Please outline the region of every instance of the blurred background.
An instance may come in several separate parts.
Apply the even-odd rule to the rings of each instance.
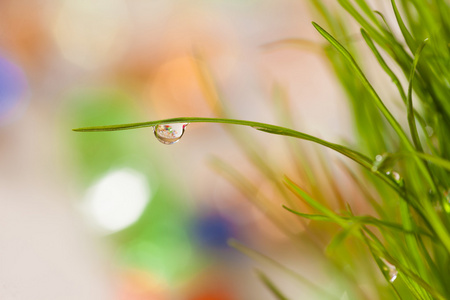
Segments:
[[[0,299],[175,299],[198,300],[273,299],[254,274],[254,268],[262,268],[277,279],[288,294],[309,296],[297,283],[228,246],[227,239],[233,238],[278,260],[321,284],[328,284],[313,249],[304,245],[296,245],[268,219],[265,212],[249,202],[247,197],[217,171],[217,159],[225,161],[254,183],[257,193],[276,200],[274,184],[261,176],[242,149],[241,141],[250,141],[264,160],[277,167],[279,179],[285,174],[296,176],[286,149],[286,139],[246,128],[235,128],[236,132],[217,124],[189,124],[181,142],[169,146],[158,143],[150,129],[102,133],[75,133],[70,130],[77,127],[127,123],[174,117],[228,117],[283,125],[276,96],[282,94],[296,129],[336,142],[351,137],[349,116],[341,94],[324,58],[313,44],[323,42],[310,24],[314,18],[307,1],[285,0],[0,0]],[[291,38],[300,38],[314,42],[308,47],[280,47],[270,43]],[[301,235],[305,225],[294,218],[286,219],[294,234]],[[212,81],[217,89],[207,89]]]

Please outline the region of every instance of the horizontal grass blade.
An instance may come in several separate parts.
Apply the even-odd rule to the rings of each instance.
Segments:
[[[181,123],[215,123],[239,125],[251,127],[257,130],[273,134],[287,136],[310,141],[321,145],[331,149],[351,159],[361,165],[368,170],[372,170],[372,160],[363,154],[349,148],[323,140],[307,134],[287,128],[279,126],[264,123],[242,120],[218,118],[186,117],[174,118],[144,122],[123,124],[103,126],[84,127],[73,129],[73,131],[80,132],[104,132],[126,130],[153,127],[160,124]],[[397,192],[402,198],[408,201],[400,187],[394,183],[392,181],[386,174],[379,172],[372,173],[381,179]]]
[[[384,221],[375,218],[370,216],[358,216],[346,217],[342,216],[341,219],[351,223],[365,225],[370,225],[374,226],[383,230],[383,228],[386,228],[401,232],[405,234],[414,235],[421,234],[432,238],[433,236],[428,232],[422,229],[412,230],[407,230],[400,224]],[[307,214],[296,211],[287,207],[283,205],[283,207],[290,212],[300,216],[304,218],[316,221],[334,222],[334,220],[329,217],[325,215],[313,214]]]
[[[258,122],[232,119],[214,118],[186,117],[184,118],[174,118],[154,121],[135,123],[124,124],[104,126],[86,127],[73,129],[73,131],[80,132],[100,132],[126,130],[150,127],[156,126],[160,124],[179,123],[218,123],[239,125],[252,127],[257,130],[273,134],[293,137],[313,142],[324,146],[334,150],[346,156],[360,164],[366,167],[370,167],[372,160],[358,152],[337,144],[331,143],[326,141],[304,133],[287,128]]]

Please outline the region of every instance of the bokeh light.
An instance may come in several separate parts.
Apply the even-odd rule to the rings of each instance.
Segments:
[[[10,122],[19,115],[21,108],[24,109],[25,100],[27,89],[27,85],[24,73],[17,65],[3,57],[2,57],[0,52],[0,126],[3,123]]]
[[[143,174],[131,169],[122,169],[109,172],[101,178],[88,189],[84,202],[84,207],[85,211],[99,227],[109,232],[113,232],[121,230],[134,223],[139,218],[149,201],[151,196],[151,191],[146,178]]]
[[[69,61],[83,68],[92,69],[105,65],[112,62],[118,58],[123,51],[125,47],[127,39],[126,22],[128,16],[126,2],[122,0],[101,0],[93,2],[88,0],[63,0],[60,5],[59,11],[56,18],[53,31],[57,43],[61,50],[63,56]]]

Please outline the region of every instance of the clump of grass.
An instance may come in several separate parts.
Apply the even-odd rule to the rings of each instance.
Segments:
[[[212,76],[199,56],[198,63],[199,79],[219,118],[179,118],[120,125],[80,128],[75,131],[111,131],[155,126],[159,124],[209,122],[249,126],[264,132],[310,141],[333,150],[357,163],[357,167],[340,164],[340,168],[347,173],[374,211],[374,215],[356,215],[336,186],[329,169],[322,164],[328,183],[333,189],[338,208],[332,206],[320,188],[321,180],[307,158],[308,154],[296,145],[288,145],[302,178],[301,184],[287,177],[280,180],[277,168],[269,163],[235,132],[232,132],[251,162],[276,186],[283,201],[283,209],[273,207],[265,210],[267,215],[282,231],[296,239],[283,219],[287,214],[317,222],[332,223],[339,229],[325,250],[330,267],[344,278],[341,292],[346,291],[349,298],[360,299],[450,299],[450,140],[448,136],[450,129],[450,5],[445,0],[423,1],[391,0],[390,9],[396,21],[386,19],[384,13],[373,8],[364,0],[338,0],[339,4],[345,11],[345,15],[337,11],[330,12],[321,0],[311,0],[322,19],[322,25],[312,24],[328,43],[323,49],[349,101],[353,113],[357,139],[357,146],[335,144],[289,128],[293,125],[285,114],[286,127],[227,118],[224,102],[219,97]],[[365,71],[358,57],[358,50],[350,36],[350,27],[344,21],[349,14],[360,27],[361,38],[378,63],[377,70]],[[254,184],[243,176],[231,165],[217,159],[211,163],[251,199],[256,196]],[[396,92],[391,100],[401,104],[401,111],[394,114],[385,104],[389,99],[382,98],[369,79],[373,73],[387,78]],[[354,266],[349,251],[339,251],[347,244],[358,244],[361,257],[372,258],[373,264],[368,263],[363,271],[356,268],[350,272],[343,267],[347,264]],[[358,286],[358,272],[383,275],[385,282],[380,281],[375,275],[372,283],[375,294],[369,295]],[[339,298],[328,289],[322,289],[296,273],[300,282],[315,291],[320,298]],[[288,299],[267,275],[258,270],[258,276],[277,299]],[[233,241],[236,248],[253,256],[267,258]],[[314,213],[304,213],[293,195],[302,201]],[[274,95],[279,100],[285,96],[279,86]],[[257,199],[260,206],[274,205],[262,199]]]

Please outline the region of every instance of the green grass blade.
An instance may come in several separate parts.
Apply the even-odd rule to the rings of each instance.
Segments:
[[[366,225],[372,225],[380,229],[380,231],[383,231],[383,228],[387,228],[410,235],[418,235],[416,234],[424,235],[430,237],[434,237],[432,234],[422,229],[418,228],[417,230],[411,229],[406,229],[400,224],[380,220],[370,216],[356,216],[352,218],[356,222]]]
[[[371,159],[360,153],[340,145],[328,142],[304,133],[287,128],[258,122],[231,119],[215,118],[186,117],[188,118],[174,118],[155,121],[125,124],[102,126],[88,127],[73,129],[73,131],[82,132],[98,132],[111,131],[126,130],[149,127],[153,127],[159,124],[180,123],[218,123],[239,125],[252,127],[257,130],[273,134],[288,136],[310,141],[324,146],[334,150],[348,157],[362,165],[368,168],[371,164]]]
[[[266,159],[259,149],[263,146],[253,137],[238,128],[232,126],[228,126],[224,128],[236,142],[250,162],[263,174],[272,182],[274,182],[277,188],[285,199],[289,202],[290,198],[285,195],[286,191],[279,179],[280,177],[277,169],[277,165]],[[214,75],[208,64],[205,60],[200,51],[194,51],[195,65],[197,72],[197,78],[200,84],[204,98],[211,108],[211,110],[215,112],[216,117],[221,118],[226,118],[230,114],[225,101],[224,97],[217,84],[217,80]]]
[[[175,118],[144,122],[114,125],[87,127],[73,129],[73,131],[80,132],[104,132],[126,130],[151,127],[161,124],[180,123],[218,123],[248,126],[263,132],[297,138],[313,142],[321,145],[336,151],[358,163],[368,170],[372,170],[372,160],[366,156],[356,151],[340,145],[332,143],[326,141],[304,133],[287,128],[258,122],[232,119],[214,118],[188,117],[184,117],[182,118]],[[381,179],[397,192],[402,198],[408,201],[405,197],[401,187],[394,183],[386,174],[378,172],[372,172]]]
[[[348,0],[338,0],[339,4],[359,23],[367,30],[376,38],[377,42],[383,43],[386,42],[386,38],[381,34],[363,17]]]
[[[377,18],[376,17],[373,10],[371,9],[366,0],[356,0],[356,2],[358,5],[366,15],[372,22],[378,26],[380,26],[381,25]]]
[[[408,46],[412,53],[414,53],[415,52],[417,47],[414,39],[407,28],[398,10],[395,0],[391,0],[391,2],[397,22],[399,26],[403,36]]]
[[[399,272],[399,275],[404,274],[405,276],[404,280],[410,282],[409,288],[412,292],[419,296],[418,299],[433,299],[429,297],[431,295],[436,299],[444,300],[445,298],[436,290],[426,282],[419,276],[417,274],[415,270],[406,265],[402,263],[391,255],[374,234],[369,231],[364,231],[372,237],[372,241],[369,240],[365,235],[361,235],[367,245],[372,253],[373,256],[377,263],[382,262],[378,259],[382,257],[396,267]],[[383,267],[383,263],[379,265],[381,272],[385,275]]]
[[[351,223],[365,225],[372,225],[378,228],[383,232],[383,228],[387,228],[393,230],[406,234],[413,235],[421,234],[429,237],[433,237],[430,233],[422,229],[412,230],[414,229],[406,229],[400,224],[384,221],[375,218],[370,216],[361,216],[343,217],[342,215],[341,219]],[[296,211],[283,205],[283,207],[290,212],[300,216],[307,219],[318,221],[334,222],[336,221],[325,215],[313,214],[307,214]]]
[[[259,270],[255,270],[255,273],[256,271],[258,277],[260,280],[272,294],[276,299],[281,300],[288,300],[288,299],[272,281],[261,271]]]
[[[338,300],[339,298],[329,293],[309,280],[303,276],[281,264],[269,257],[242,244],[234,239],[230,239],[228,242],[229,245],[247,256],[254,259],[262,262],[267,263],[279,269],[288,275],[297,280],[306,286],[314,292],[322,297],[321,299],[331,299]]]
[[[430,154],[418,153],[417,152],[413,154],[411,153],[403,154],[406,155],[415,155],[436,165],[446,169],[450,171],[450,161],[436,156],[428,155]]]
[[[329,256],[332,256],[335,251],[343,244],[345,240],[351,236],[357,235],[359,231],[360,227],[359,224],[349,224],[351,225],[346,228],[342,229],[341,231],[337,233],[329,243],[326,248],[325,251]]]
[[[370,247],[380,256],[388,258],[393,262],[398,269],[405,273],[409,277],[417,284],[418,288],[422,289],[427,292],[439,299],[444,299],[440,293],[436,291],[426,282],[419,276],[409,268],[393,258],[388,253],[384,246],[378,240],[378,243],[371,246],[371,244],[367,239],[366,241]],[[286,178],[286,182],[289,188],[309,204],[316,209],[320,211],[332,220],[345,229],[352,227],[345,223],[347,222],[327,208],[322,205],[313,199],[299,187],[293,183],[293,182]],[[357,237],[361,239],[363,235],[358,234]],[[347,233],[353,232],[352,230]]]
[[[413,262],[414,267],[418,270],[418,272],[422,277],[426,276],[426,272],[420,252],[419,246],[414,236],[409,236],[405,236],[406,243],[408,247],[409,253]],[[400,204],[400,211],[405,230],[413,230],[413,222],[408,205],[404,202]]]
[[[283,205],[283,208],[289,211],[290,212],[302,217],[308,219],[315,221],[323,221],[332,222],[333,220],[329,217],[324,215],[314,214],[307,214],[299,212],[287,207],[288,206]]]
[[[398,135],[400,139],[405,145],[408,149],[413,150],[411,143],[403,130],[398,122],[386,107],[383,102],[370,83],[355,60],[351,54],[333,37],[330,34],[317,24],[313,22],[313,25],[320,34],[333,45],[340,54],[344,57],[360,79],[362,83],[365,87],[374,100],[376,105]]]
[[[450,161],[440,157],[424,153],[416,152],[400,152],[396,153],[392,153],[388,155],[393,159],[397,159],[401,157],[414,157],[414,156],[427,161],[435,165],[443,168],[450,171]]]
[[[399,92],[401,97],[406,104],[407,100],[406,95],[402,86],[399,79],[387,64],[374,44],[372,40],[365,30],[361,28],[361,33],[365,41],[369,47],[372,51],[380,65],[383,69],[389,76],[394,84],[395,84]]]
[[[364,235],[362,235],[363,237],[364,242],[367,246],[372,256],[383,276],[393,289],[394,292],[396,296],[400,299],[401,299],[401,297],[398,293],[391,281],[390,278],[389,272],[386,268],[385,262],[377,255],[375,250],[371,245],[368,238]]]
[[[284,181],[287,187],[295,194],[301,199],[303,200],[312,207],[322,213],[333,221],[339,225],[343,227],[347,227],[347,222],[331,210],[314,199],[310,196],[301,188],[291,180],[287,177],[286,176]]]
[[[232,165],[228,164],[217,158],[210,159],[210,164],[212,168],[231,183],[256,206],[256,208],[274,224],[278,229],[289,237],[294,238],[293,234],[286,224],[281,220],[271,202],[265,196],[258,192],[258,188],[245,176],[238,172]]]
[[[379,11],[374,11],[374,13],[378,15],[382,20],[385,26],[385,28],[390,35],[392,36],[392,30],[387,21],[386,20],[385,16]]]
[[[314,26],[319,32],[325,38],[343,55],[355,71],[358,76],[362,81],[362,82],[374,99],[377,106],[386,118],[398,135],[403,144],[408,151],[415,151],[414,147],[397,121],[387,109],[378,95],[363,73],[350,53],[336,40],[327,32],[317,24],[313,23]],[[421,201],[424,206],[424,211],[419,213],[424,215],[426,220],[429,222],[449,252],[450,252],[450,233],[446,230],[429,203],[425,201]],[[425,164],[420,159],[415,159],[423,175],[430,185],[432,189],[436,192],[434,182]]]
[[[412,95],[413,81],[419,59],[423,49],[428,41],[426,38],[418,47],[414,58],[412,67],[409,78],[408,94],[407,99],[407,116],[411,134],[414,144],[416,148],[419,152],[423,152],[423,150],[417,130],[415,121],[413,104]]]

